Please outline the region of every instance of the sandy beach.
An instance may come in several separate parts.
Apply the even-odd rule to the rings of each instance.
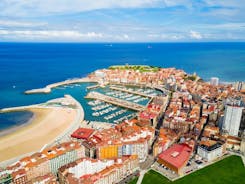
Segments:
[[[34,151],[39,151],[44,145],[49,143],[65,131],[73,123],[75,119],[77,114],[76,110],[72,109],[57,107],[50,108],[35,108],[25,109],[34,113],[33,121],[22,127],[15,129],[15,131],[9,134],[0,137],[0,162]]]

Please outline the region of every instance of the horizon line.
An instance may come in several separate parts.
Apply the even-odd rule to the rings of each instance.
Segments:
[[[243,41],[175,41],[177,42],[171,41],[165,41],[167,42],[162,41],[158,42],[152,41],[144,41],[126,42],[119,42],[115,41],[111,42],[107,41],[89,42],[83,42],[61,41],[0,41],[0,44],[7,43],[19,43],[42,44],[42,43],[59,44],[59,43],[62,44],[168,44],[185,43],[191,43],[189,44],[196,43],[245,43],[245,40],[241,40]]]

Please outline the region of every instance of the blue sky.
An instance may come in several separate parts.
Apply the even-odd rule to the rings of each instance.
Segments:
[[[245,41],[245,0],[97,0],[0,0],[0,41],[49,42],[184,42],[189,41],[193,42],[200,41]]]

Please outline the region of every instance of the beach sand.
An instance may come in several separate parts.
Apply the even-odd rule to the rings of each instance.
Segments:
[[[27,123],[27,125],[23,126],[11,133],[7,135],[0,137],[0,162],[34,151],[38,151],[46,144],[50,143],[57,137],[61,134],[73,123],[75,119],[77,114],[77,110],[58,107],[54,107],[50,108],[35,108],[25,109],[34,113],[34,117],[31,123]]]

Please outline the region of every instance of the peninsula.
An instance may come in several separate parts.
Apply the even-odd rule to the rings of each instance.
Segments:
[[[55,88],[68,85],[72,88],[78,87],[83,83],[97,83],[86,87],[86,94],[83,99],[80,95],[76,98],[66,94],[65,97],[51,100],[45,103],[28,106],[2,109],[2,113],[11,111],[28,110],[35,114],[33,121],[7,135],[0,137],[0,162],[4,169],[0,171],[0,183],[59,183],[63,184],[84,183],[128,183],[136,178],[138,184],[145,181],[147,177],[154,177],[154,171],[169,182],[179,181],[183,177],[191,177],[193,172],[202,172],[202,168],[208,169],[210,165],[222,160],[222,163],[226,163],[226,159],[234,159],[242,165],[240,170],[233,175],[240,180],[245,170],[243,163],[245,152],[245,139],[244,106],[245,96],[242,92],[245,86],[238,88],[234,85],[219,83],[218,78],[213,78],[210,82],[204,81],[196,74],[191,75],[182,70],[174,68],[165,68],[142,65],[116,65],[108,68],[94,71],[85,78],[78,78],[52,84],[40,89],[27,90],[25,94],[40,93],[49,93]],[[85,113],[90,113],[93,118],[101,119],[102,123],[85,119]],[[207,183],[218,183],[219,176],[211,181],[207,179]],[[82,104],[86,104],[86,107],[81,105],[79,100],[84,100]],[[238,158],[231,155],[238,155]]]

